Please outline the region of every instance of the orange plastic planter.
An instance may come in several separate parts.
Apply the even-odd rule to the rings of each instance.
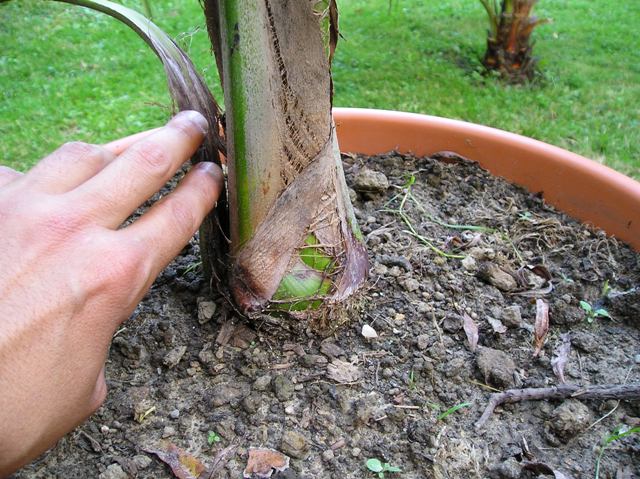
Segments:
[[[340,146],[343,151],[367,154],[385,153],[393,150],[422,156],[445,150],[452,151],[477,162],[491,173],[524,187],[534,193],[541,193],[546,202],[575,218],[600,228],[609,234],[630,244],[636,251],[640,251],[640,183],[603,165],[557,147],[535,140],[493,128],[426,115],[378,110],[347,108],[334,108],[334,115]]]

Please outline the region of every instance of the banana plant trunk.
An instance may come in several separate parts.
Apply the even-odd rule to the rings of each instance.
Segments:
[[[328,320],[348,302],[348,298],[365,282],[368,270],[367,254],[350,202],[331,113],[331,88],[330,63],[337,38],[337,11],[333,0],[307,1],[253,0],[206,0],[205,5],[207,24],[224,89],[230,223],[228,282],[236,303],[244,314],[254,315],[266,312],[285,313],[289,316]],[[208,238],[217,226],[209,221],[203,226],[202,247],[206,272],[220,271],[218,259]]]

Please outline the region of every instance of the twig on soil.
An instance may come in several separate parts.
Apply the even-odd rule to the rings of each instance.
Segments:
[[[222,469],[226,464],[230,458],[229,457],[234,453],[238,446],[239,445],[233,444],[218,452],[214,458],[212,463],[208,471],[207,479],[212,479],[214,475]]]
[[[80,430],[79,431],[80,435],[81,435],[87,439],[94,451],[95,452],[102,452],[103,449],[101,443],[90,435],[84,431]]]
[[[295,365],[292,363],[282,363],[280,364],[275,364],[270,367],[270,369],[274,370],[278,370],[287,369]]]
[[[590,429],[598,424],[611,415],[616,411],[620,404],[620,400],[617,400],[615,405],[611,410],[588,426],[586,430]],[[633,364],[629,369],[627,373],[623,382],[623,384],[626,384],[633,369]]]
[[[439,337],[439,340],[443,348],[445,348],[442,332],[437,322],[437,321],[436,317],[434,313],[431,313],[431,318],[435,328]]]
[[[613,399],[640,400],[640,383],[627,385],[611,384],[587,386],[567,385],[562,385],[546,388],[537,388],[513,389],[491,395],[488,405],[480,418],[475,425],[476,430],[481,429],[490,417],[497,406],[506,403],[513,403],[528,400],[559,399],[571,398],[588,399]]]
[[[469,382],[476,385],[489,390],[492,391],[499,393],[502,392],[501,390],[479,381],[474,380],[470,380]]]
[[[322,377],[326,375],[326,372],[322,371],[324,372],[313,373],[303,377],[297,378],[297,383],[302,383],[314,380]]]

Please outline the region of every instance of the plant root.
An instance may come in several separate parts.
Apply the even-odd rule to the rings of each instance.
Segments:
[[[586,386],[568,385],[561,385],[545,388],[536,388],[512,389],[499,393],[495,393],[490,396],[489,402],[480,418],[475,424],[475,429],[480,430],[484,425],[493,413],[496,407],[505,403],[513,403],[528,400],[559,399],[573,398],[582,399],[606,399],[629,400],[640,400],[640,383],[626,385],[610,384]]]

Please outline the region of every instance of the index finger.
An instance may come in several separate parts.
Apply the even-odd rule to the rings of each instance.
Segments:
[[[110,142],[103,145],[103,147],[117,156],[124,152],[127,149],[134,144],[146,138],[161,129],[163,127],[158,127],[145,131],[136,133]]]

